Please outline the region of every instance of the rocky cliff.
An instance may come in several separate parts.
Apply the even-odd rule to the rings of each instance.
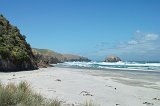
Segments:
[[[62,60],[64,60],[61,54],[55,52],[47,49],[41,49],[33,48],[32,51],[36,58],[36,61],[38,65],[38,67],[43,68],[45,68],[52,65],[49,64],[56,64],[62,62]]]
[[[30,45],[26,42],[25,37],[26,36],[22,35],[17,27],[10,24],[8,20],[2,15],[0,15],[0,71],[3,72],[14,71],[31,70],[37,69],[37,64],[36,66],[35,58],[32,52]]]

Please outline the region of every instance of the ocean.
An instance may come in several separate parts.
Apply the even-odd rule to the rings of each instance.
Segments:
[[[106,70],[110,69],[115,70],[132,71],[148,72],[155,72],[160,73],[160,62],[125,62],[119,61],[121,62],[112,62],[114,63],[110,62],[68,62],[60,63],[55,66],[59,67],[63,67],[76,68],[84,68],[91,69]]]

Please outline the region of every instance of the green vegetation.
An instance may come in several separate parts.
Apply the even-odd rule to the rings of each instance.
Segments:
[[[1,31],[0,36],[0,54],[5,56],[1,56],[4,58],[10,57],[14,57],[13,58],[16,62],[20,62],[24,60],[25,59],[29,59],[30,55],[29,52],[30,54],[29,50],[31,50],[29,46],[29,44],[27,44],[25,40],[25,36],[22,36],[17,28],[17,27],[12,26],[9,24],[9,20],[8,22],[4,17],[0,17],[0,33]]]
[[[16,71],[17,70],[28,70],[29,68],[34,69],[36,69],[36,64],[34,60],[34,56],[31,49],[30,45],[26,42],[26,36],[21,34],[19,30],[16,26],[12,26],[9,22],[9,21],[5,19],[6,18],[2,16],[4,15],[0,15],[0,60],[1,64],[0,65],[0,71],[5,71],[5,70],[9,71],[11,69]],[[6,66],[8,67],[5,67]]]
[[[20,83],[16,85],[12,83],[10,83],[6,85],[5,85],[0,82],[0,106],[63,106],[63,101],[61,101],[57,99],[52,99],[54,100],[44,98],[44,97],[39,94],[38,94],[34,92],[33,91],[28,83],[24,81],[20,82]],[[83,106],[98,106],[96,105],[91,101],[87,101],[83,104],[80,105]]]
[[[12,83],[11,83],[7,85],[6,86],[0,83],[0,106],[61,106],[62,103],[63,102],[56,99],[52,100],[48,100],[43,97],[40,95],[36,93],[34,93],[30,87],[30,85],[26,82],[22,82],[17,85],[16,85]]]
[[[32,48],[35,50],[40,53],[50,55],[54,55],[56,52],[46,49],[42,49]]]

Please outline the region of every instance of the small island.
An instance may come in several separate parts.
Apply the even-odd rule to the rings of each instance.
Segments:
[[[122,61],[119,57],[114,55],[109,55],[111,56],[107,56],[105,60],[105,62],[117,62]]]

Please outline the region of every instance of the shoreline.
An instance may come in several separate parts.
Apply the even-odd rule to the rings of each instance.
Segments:
[[[80,69],[93,70],[107,71],[117,71],[130,72],[144,73],[153,73],[151,74],[155,73],[153,74],[159,74],[160,76],[160,70],[156,71],[158,70],[147,70],[147,71],[144,69],[132,69],[118,68],[100,68],[86,67],[74,66],[70,66],[66,67],[62,66],[52,65],[59,68],[67,68]]]
[[[98,70],[102,70],[109,71],[107,70],[118,71],[136,72],[143,73],[152,73],[159,74],[160,76],[160,64],[158,61],[157,63],[153,62],[149,63],[143,62],[144,63],[140,62],[126,62],[122,61],[116,62],[95,62],[91,61],[93,62],[67,62],[61,63],[54,65],[57,67],[71,68],[80,69],[85,69]]]
[[[123,106],[160,106],[160,100],[154,100],[154,98],[160,99],[160,81],[153,82],[156,80],[153,80],[152,82],[151,78],[145,78],[147,79],[139,78],[136,79],[136,74],[134,78],[126,75],[129,75],[127,74],[112,72],[107,72],[103,73],[103,72],[98,73],[98,71],[93,71],[90,69],[84,69],[64,68],[54,67],[50,67],[48,68],[42,68],[38,70],[32,71],[15,72],[7,73],[0,73],[0,80],[1,82],[6,84],[10,82],[17,83],[21,81],[26,81],[30,83],[33,90],[39,93],[43,96],[47,98],[57,98],[67,102],[64,104],[74,104],[75,106],[79,106],[78,103],[83,103],[87,100],[92,101],[96,104],[102,106],[118,106],[116,105]]]

